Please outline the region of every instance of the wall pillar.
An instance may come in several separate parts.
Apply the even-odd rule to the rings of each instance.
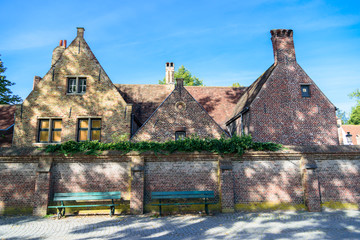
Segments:
[[[221,160],[219,161],[220,179],[220,186],[221,206],[222,212],[225,213],[234,212],[234,182],[233,169],[232,162],[230,161]]]
[[[131,157],[131,185],[130,206],[130,210],[131,214],[143,214],[144,212],[144,162],[144,158],[141,156],[137,155]]]
[[[303,187],[304,191],[304,200],[308,211],[313,212],[319,212],[322,210],[321,205],[321,199],[319,183],[318,178],[317,166],[315,160],[309,160],[302,156],[301,160],[302,182]]]
[[[35,187],[34,202],[33,215],[39,216],[43,216],[47,214],[48,205],[49,201],[50,189],[51,173],[50,171],[53,159],[51,158],[53,157],[40,157],[39,160],[36,176]]]

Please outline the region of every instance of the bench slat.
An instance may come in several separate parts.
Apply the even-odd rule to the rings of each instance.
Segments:
[[[62,206],[50,206],[47,208],[67,208],[82,207],[90,207],[105,206],[117,206],[121,204],[97,204],[95,205],[72,205],[66,206],[68,205]]]
[[[119,192],[111,192],[113,193],[104,192],[101,196],[98,192],[96,195],[87,195],[83,193],[81,195],[73,194],[66,194],[62,193],[63,196],[59,196],[59,194],[55,193],[54,196],[53,201],[64,201],[83,200],[96,200],[115,199],[120,199],[121,197],[121,193]]]
[[[180,192],[174,191],[170,191],[168,192],[152,192],[151,194],[152,196],[167,195],[175,195],[192,194],[214,194],[214,192],[212,191],[178,191]]]
[[[152,196],[152,199],[180,199],[184,198],[182,199],[200,198],[215,198],[215,196],[214,195],[210,196],[212,195],[202,195],[198,194],[200,195],[168,195],[156,196]]]
[[[202,205],[206,204],[203,202],[201,203],[197,202],[199,203],[171,203],[157,204],[153,204],[151,205],[156,206],[171,205]],[[209,203],[205,203],[207,204],[218,204],[214,202],[209,202]]]
[[[97,200],[114,199],[119,199],[122,197],[118,194],[116,195],[105,195],[99,196],[101,195],[95,196],[77,196],[59,197],[55,197],[54,195],[53,201],[63,201],[80,200]]]
[[[69,193],[55,193],[54,196],[57,197],[61,197],[78,196],[88,196],[107,195],[111,195],[115,194],[119,195],[122,193],[118,191],[113,191],[115,192],[85,192]]]

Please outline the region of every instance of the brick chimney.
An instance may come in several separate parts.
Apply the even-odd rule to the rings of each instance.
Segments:
[[[290,29],[275,29],[270,31],[272,37],[271,38],[273,46],[274,57],[275,61],[274,59],[275,64],[284,63],[282,64],[287,64],[296,62],[295,52],[293,38],[293,31]]]
[[[33,85],[33,91],[35,89],[38,84],[41,80],[42,78],[39,76],[34,76]]]
[[[176,81],[176,88],[179,88],[180,86],[180,88],[184,86],[184,79],[182,78],[177,78]]]
[[[84,36],[84,32],[86,30],[82,27],[77,27],[77,36],[81,38],[85,37]]]
[[[174,81],[174,63],[172,62],[167,62],[166,65],[166,84],[172,84],[176,83]]]
[[[67,41],[65,40],[60,40],[59,46],[58,46],[53,50],[52,61],[51,65],[53,66],[60,58],[62,54],[66,48],[66,45]]]

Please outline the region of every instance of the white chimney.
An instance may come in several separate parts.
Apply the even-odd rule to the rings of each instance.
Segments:
[[[172,62],[167,62],[166,65],[166,84],[173,84],[175,83],[174,78],[174,63]]]

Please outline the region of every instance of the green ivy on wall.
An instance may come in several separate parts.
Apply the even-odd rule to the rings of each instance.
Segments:
[[[246,150],[265,151],[276,151],[281,149],[282,145],[269,142],[264,143],[260,142],[253,142],[251,136],[241,136],[243,137],[234,136],[231,138],[209,139],[201,139],[195,136],[195,137],[186,138],[182,140],[174,141],[172,140],[164,142],[153,142],[149,141],[137,142],[125,141],[109,143],[103,143],[95,141],[90,141],[80,142],[70,141],[55,145],[50,145],[46,147],[46,152],[58,152],[66,155],[70,154],[81,153],[92,155],[96,155],[105,150],[114,150],[119,151],[125,154],[131,151],[144,152],[150,152],[167,154],[175,152],[198,152],[205,151],[221,154],[235,154],[242,155]]]

